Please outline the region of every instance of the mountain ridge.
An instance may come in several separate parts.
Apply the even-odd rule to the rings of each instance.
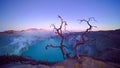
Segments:
[[[18,30],[9,30],[1,31],[0,33],[14,33],[19,32],[32,31],[40,31],[40,30],[44,31],[42,30],[46,31],[50,31],[50,30],[39,28],[28,28],[30,29]],[[120,31],[120,29],[116,29],[112,30],[104,30],[92,31],[93,32],[97,32],[110,31]],[[83,31],[79,31],[80,32],[85,32]],[[72,30],[72,32],[73,32],[73,31]],[[75,30],[75,32],[76,32],[76,31]],[[77,31],[77,32],[78,32],[78,31]]]

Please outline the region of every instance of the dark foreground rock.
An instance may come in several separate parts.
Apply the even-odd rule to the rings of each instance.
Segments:
[[[8,61],[10,62],[8,63],[5,64],[5,63],[2,65],[0,65],[0,68],[120,68],[120,63],[115,63],[104,61],[97,60],[90,57],[86,57],[85,56],[81,57],[80,61],[70,58],[68,59],[63,60],[65,61],[55,63],[52,65],[49,64],[51,63],[46,62],[46,65],[45,62],[43,63],[39,61],[39,62],[31,60],[32,61],[28,60],[26,62],[26,59],[21,61],[23,62],[22,63],[18,61],[16,62],[17,61],[13,62]],[[4,61],[3,59],[2,63]],[[0,62],[1,64],[1,59]],[[11,59],[7,59],[9,60]]]
[[[39,61],[33,60],[33,59],[29,57],[25,57],[14,55],[9,56],[5,55],[1,56],[0,57],[0,68],[4,68],[8,67],[6,68],[13,66],[18,66],[21,65],[19,66],[23,65],[22,66],[26,65],[24,66],[29,65],[27,66],[32,65],[40,65],[38,64],[43,65],[49,65],[50,66],[56,63],[56,62],[51,63],[53,62],[43,61]]]

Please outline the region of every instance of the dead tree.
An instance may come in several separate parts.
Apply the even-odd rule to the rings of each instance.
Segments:
[[[58,17],[61,21],[60,27],[58,29],[53,23],[52,26],[56,34],[60,36],[61,40],[60,45],[59,46],[55,46],[51,44],[46,46],[45,48],[48,49],[48,47],[56,48],[60,48],[61,51],[64,59],[65,59],[65,55],[67,57],[69,57],[69,53],[66,51],[65,50],[66,45],[65,47],[64,43],[65,37],[64,38],[63,31],[63,26],[66,31],[67,22],[63,20],[63,18],[62,17],[58,15]]]
[[[79,52],[78,46],[83,45],[89,40],[86,40],[85,38],[86,36],[93,27],[97,27],[95,26],[93,26],[89,23],[93,20],[94,21],[96,21],[94,17],[91,17],[87,20],[83,19],[78,21],[87,23],[88,27],[89,26],[86,30],[86,31],[82,33],[83,34],[79,36],[81,36],[81,40],[76,40],[75,44],[74,45],[75,53],[73,57],[73,58],[77,58],[79,61],[80,57],[78,52]]]

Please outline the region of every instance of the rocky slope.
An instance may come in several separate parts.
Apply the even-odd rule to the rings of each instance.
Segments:
[[[80,61],[74,59],[70,59],[69,57],[69,59],[65,59],[64,61],[56,63],[52,65],[40,64],[32,65],[34,64],[23,64],[16,62],[18,63],[12,63],[1,66],[3,68],[120,68],[120,64],[119,63],[115,63],[103,61],[98,60],[88,57],[82,56],[84,57],[81,57]]]

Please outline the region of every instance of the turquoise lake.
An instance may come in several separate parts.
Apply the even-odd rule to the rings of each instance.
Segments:
[[[60,39],[54,39],[56,38],[52,39],[54,38],[50,39],[46,39],[38,41],[30,46],[31,47],[27,48],[29,49],[22,53],[22,56],[29,56],[33,58],[31,59],[40,60],[52,62],[55,62],[64,60],[61,52],[59,48],[53,48],[49,47],[46,51],[45,47],[47,44],[51,44],[57,46],[59,46],[60,42]],[[66,40],[64,43],[66,46],[69,45]],[[71,50],[66,50],[69,51]]]

